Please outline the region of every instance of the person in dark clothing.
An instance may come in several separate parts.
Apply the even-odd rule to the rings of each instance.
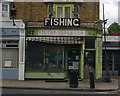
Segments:
[[[95,69],[95,65],[94,58],[94,52],[89,52],[87,56],[87,62],[90,68],[91,67]]]
[[[90,78],[89,76],[90,82],[90,88],[95,88],[94,77],[94,69],[95,67],[94,62],[95,64],[94,59],[94,52],[89,52],[87,56],[87,62],[89,66],[89,72]]]

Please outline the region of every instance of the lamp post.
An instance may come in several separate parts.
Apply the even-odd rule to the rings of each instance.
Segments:
[[[10,13],[13,20],[13,26],[15,26],[16,25],[14,21],[14,20],[16,16],[16,11],[15,6],[13,1],[12,6],[11,10],[10,8]]]
[[[106,37],[105,28],[105,24],[106,24],[108,19],[105,20],[104,11],[104,3],[103,5],[103,16],[104,30],[104,41],[105,53],[104,51],[105,56],[104,54],[104,59],[106,67],[106,77],[103,77],[103,80],[101,81],[106,82],[111,82],[111,80],[109,72],[109,70],[108,66],[109,68],[108,63],[107,61],[108,57],[106,50]]]

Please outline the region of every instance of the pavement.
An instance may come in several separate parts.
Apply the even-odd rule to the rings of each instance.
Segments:
[[[95,88],[90,88],[90,84],[89,79],[85,79],[81,81],[79,79],[78,84],[78,88],[70,88],[69,83],[69,79],[68,82],[58,81],[60,82],[54,81],[56,82],[51,81],[47,82],[44,80],[26,80],[22,81],[16,80],[7,80],[3,79],[5,80],[2,79],[2,88],[18,88],[25,89],[23,88],[28,89],[36,89],[51,90],[71,90],[76,91],[74,90],[79,91],[79,90],[82,91],[113,91],[118,90],[118,80],[117,78],[113,78],[112,77],[111,82],[95,82]]]

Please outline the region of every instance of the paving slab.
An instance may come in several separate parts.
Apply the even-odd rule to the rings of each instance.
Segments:
[[[88,79],[84,79],[86,80],[78,81],[78,88],[70,88],[69,83],[70,82],[45,82],[45,80],[27,80],[23,81],[15,80],[2,80],[2,87],[5,88],[28,88],[26,89],[30,88],[35,89],[35,88],[37,89],[56,90],[74,90],[78,91],[76,90],[91,91],[113,91],[118,89],[118,79],[114,79],[110,80],[113,82],[95,82],[95,88],[90,88],[90,83]]]

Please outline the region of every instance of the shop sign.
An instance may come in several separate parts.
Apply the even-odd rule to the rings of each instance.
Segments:
[[[47,27],[51,26],[64,27],[80,27],[80,19],[76,18],[45,18],[44,21],[44,26],[49,26]]]
[[[2,30],[2,34],[0,34],[0,35],[5,36],[18,36],[19,34],[19,29],[17,28],[2,28],[1,32]]]
[[[9,67],[10,69],[11,65],[11,61],[5,61],[5,67],[8,68]]]
[[[106,41],[109,42],[120,42],[120,36],[106,36]],[[103,42],[104,40],[104,35],[103,37]]]
[[[38,30],[38,35],[43,36],[85,36],[85,30]]]

